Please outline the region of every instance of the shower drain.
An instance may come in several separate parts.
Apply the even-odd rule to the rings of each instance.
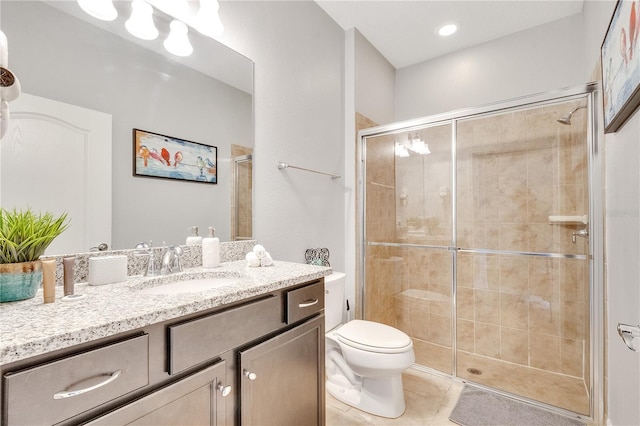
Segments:
[[[467,371],[468,372],[471,374],[476,375],[482,375],[482,370],[475,368],[468,368]]]

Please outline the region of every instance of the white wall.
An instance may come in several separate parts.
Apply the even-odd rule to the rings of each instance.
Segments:
[[[428,61],[398,70],[396,74],[396,120],[405,120],[468,107],[473,107],[584,83],[584,45],[582,41],[582,19],[579,14],[557,21]]]
[[[254,152],[255,206],[254,235],[267,249],[276,260],[304,262],[304,250],[314,247],[328,247],[331,253],[331,263],[335,270],[345,270],[344,190],[345,179],[333,180],[329,177],[292,169],[278,170],[275,162],[282,161],[298,166],[344,175],[343,89],[344,31],[313,2],[244,1],[240,2],[221,2],[220,15],[225,26],[224,43],[255,61],[255,148]]]
[[[395,99],[395,69],[359,31],[355,30],[355,107],[357,112],[380,124],[387,124],[394,121]]]
[[[640,353],[629,351],[617,334],[616,327],[619,322],[634,325],[640,325],[640,112],[636,111],[626,124],[614,134],[607,134],[604,141],[605,161],[605,186],[606,282],[607,289],[606,352],[608,422],[614,425],[640,425]],[[588,0],[584,2],[583,14],[585,31],[586,59],[585,75],[591,75],[599,65],[600,47],[616,4],[615,0],[601,1]]]

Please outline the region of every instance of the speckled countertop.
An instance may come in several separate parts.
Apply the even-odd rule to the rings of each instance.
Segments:
[[[143,327],[156,323],[281,289],[325,276],[333,272],[330,267],[275,261],[273,266],[256,268],[248,267],[245,260],[226,262],[214,269],[191,268],[181,273],[159,277],[132,277],[126,282],[95,286],[76,284],[76,294],[86,294],[84,298],[70,302],[62,301],[62,288],[57,287],[56,303],[44,304],[41,289],[33,299],[0,304],[0,364],[4,364]],[[202,292],[154,295],[142,293],[141,289],[176,281],[203,278],[207,277],[227,277],[238,278],[233,284]]]

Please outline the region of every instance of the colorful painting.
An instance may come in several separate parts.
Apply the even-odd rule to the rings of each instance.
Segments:
[[[630,117],[640,104],[640,50],[638,46],[640,27],[640,0],[619,0],[617,4],[601,49],[603,88],[603,98],[605,129],[606,133],[615,132]]]
[[[134,162],[134,176],[141,176],[182,180],[217,184],[217,147],[198,143],[133,128]]]

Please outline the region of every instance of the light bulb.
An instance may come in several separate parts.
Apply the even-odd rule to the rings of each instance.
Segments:
[[[224,32],[224,27],[220,19],[218,12],[219,8],[219,4],[217,0],[200,0],[200,8],[196,16],[195,26],[198,31],[203,34],[214,38],[219,36]]]
[[[165,49],[176,56],[188,56],[192,54],[193,48],[188,39],[188,27],[182,22],[174,19],[170,24],[170,34],[164,42]]]
[[[399,157],[409,157],[409,153],[406,147],[397,142],[396,141],[395,148],[395,155]]]
[[[93,17],[101,20],[108,21],[112,21],[117,18],[118,13],[113,4],[112,0],[77,0],[80,7],[87,13]]]
[[[144,0],[133,0],[131,17],[126,21],[125,26],[132,35],[144,40],[153,40],[157,38],[159,33],[153,22],[153,7]]]
[[[438,29],[438,33],[439,35],[444,37],[449,36],[457,32],[458,28],[456,24],[452,23],[448,24],[446,24],[442,26]]]

